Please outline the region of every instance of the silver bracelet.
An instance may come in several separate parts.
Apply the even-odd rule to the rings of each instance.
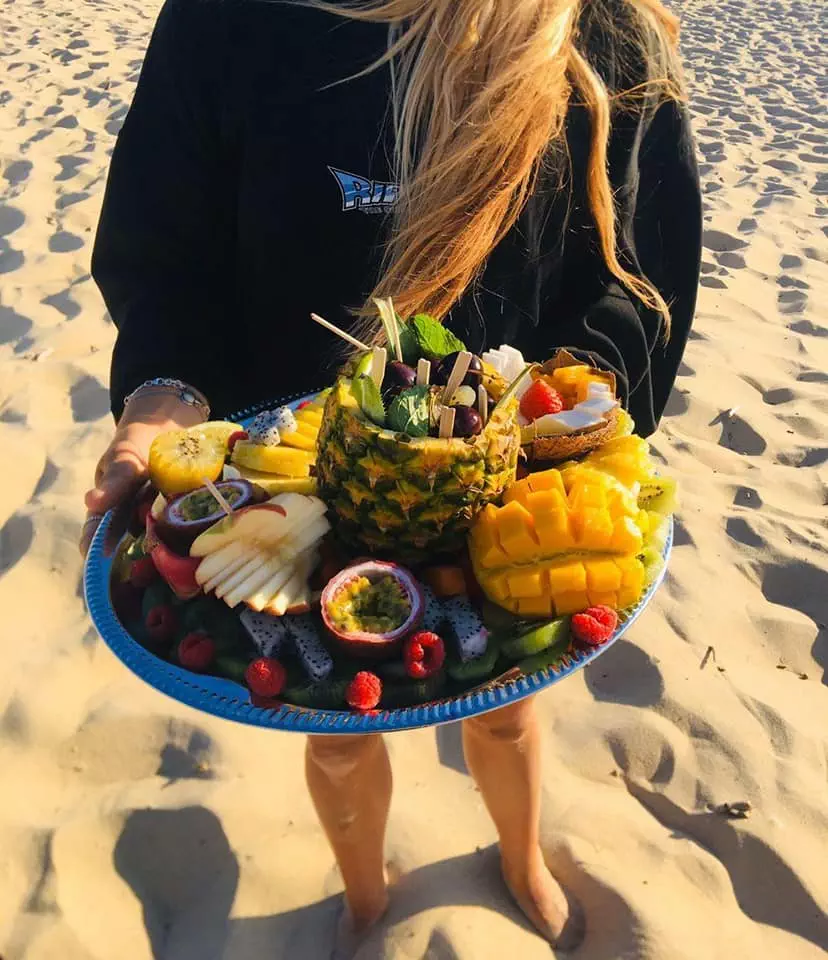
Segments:
[[[123,408],[139,393],[149,393],[154,388],[163,388],[158,392],[175,392],[180,401],[199,410],[207,421],[210,416],[210,407],[205,397],[199,391],[179,380],[170,378],[154,378],[143,383],[124,398]]]

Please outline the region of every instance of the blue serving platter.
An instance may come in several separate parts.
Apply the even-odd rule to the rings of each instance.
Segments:
[[[342,734],[388,732],[442,724],[481,714],[518,701],[558,682],[586,666],[609,649],[635,622],[656,592],[666,570],[673,539],[672,519],[664,551],[664,564],[660,574],[636,607],[629,610],[613,636],[605,645],[590,653],[575,651],[563,654],[554,664],[526,676],[514,668],[460,695],[415,706],[361,714],[353,712],[307,708],[284,704],[277,708],[264,708],[251,703],[247,688],[228,680],[192,673],[159,658],[146,649],[128,633],[115,614],[110,595],[112,569],[125,533],[121,533],[121,519],[115,511],[109,511],[98,526],[87,556],[83,579],[86,604],[97,631],[116,657],[135,674],[155,689],[182,703],[218,717],[255,726],[304,733]],[[257,412],[284,404],[296,407],[306,397],[294,397],[289,400],[263,404],[242,411],[229,419],[246,425]]]

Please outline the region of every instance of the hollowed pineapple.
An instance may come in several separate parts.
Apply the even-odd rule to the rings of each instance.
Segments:
[[[411,438],[376,426],[365,418],[351,390],[350,380],[340,378],[327,400],[320,429],[316,468],[320,494],[333,511],[338,536],[350,547],[411,562],[461,548],[472,520],[491,501],[497,499],[515,475],[520,440],[516,417],[517,401],[508,402],[495,412],[480,435],[466,439]]]

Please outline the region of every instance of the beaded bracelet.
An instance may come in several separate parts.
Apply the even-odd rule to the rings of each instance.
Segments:
[[[180,401],[199,410],[206,421],[210,415],[210,406],[204,395],[192,387],[179,380],[170,378],[154,378],[141,384],[124,398],[124,408],[138,394],[146,394],[154,392],[169,393],[175,394]]]

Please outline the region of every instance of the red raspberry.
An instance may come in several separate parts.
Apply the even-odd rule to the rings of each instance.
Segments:
[[[171,606],[165,604],[152,607],[147,614],[145,621],[145,627],[150,638],[159,643],[163,643],[172,640],[177,629],[177,617],[175,611]]]
[[[596,605],[581,613],[573,615],[571,619],[571,629],[574,639],[583,646],[590,648],[597,648],[607,642],[613,634],[618,624],[618,616],[616,611],[604,605]]]
[[[245,680],[252,693],[258,697],[267,698],[273,698],[278,696],[284,688],[286,681],[286,672],[284,667],[277,659],[261,657],[250,663],[245,672]]]
[[[382,692],[382,684],[379,677],[369,671],[359,671],[346,689],[346,701],[355,710],[373,710],[379,703]]]
[[[129,625],[132,621],[141,620],[141,609],[143,592],[129,581],[113,583],[111,590],[111,595],[114,609],[122,624]]]
[[[159,574],[151,557],[147,556],[136,560],[131,565],[129,569],[129,582],[139,589],[144,589],[158,579]]]
[[[296,408],[297,412],[302,410],[311,405],[312,401],[313,400],[307,399],[299,403]]]
[[[442,668],[445,658],[445,649],[443,640],[433,632],[422,631],[415,634],[406,641],[403,652],[403,657],[406,673],[414,679],[423,679],[431,676],[436,673]]]
[[[234,447],[237,442],[241,440],[248,440],[248,433],[243,430],[232,432],[228,438],[227,442],[228,452],[232,453]]]
[[[215,643],[205,631],[195,631],[186,635],[178,645],[178,659],[181,665],[187,669],[196,672],[202,672],[210,666],[215,658],[216,650]]]
[[[536,379],[523,395],[520,402],[520,412],[528,421],[533,421],[545,415],[562,412],[564,405],[561,395],[545,381],[541,379]]]

